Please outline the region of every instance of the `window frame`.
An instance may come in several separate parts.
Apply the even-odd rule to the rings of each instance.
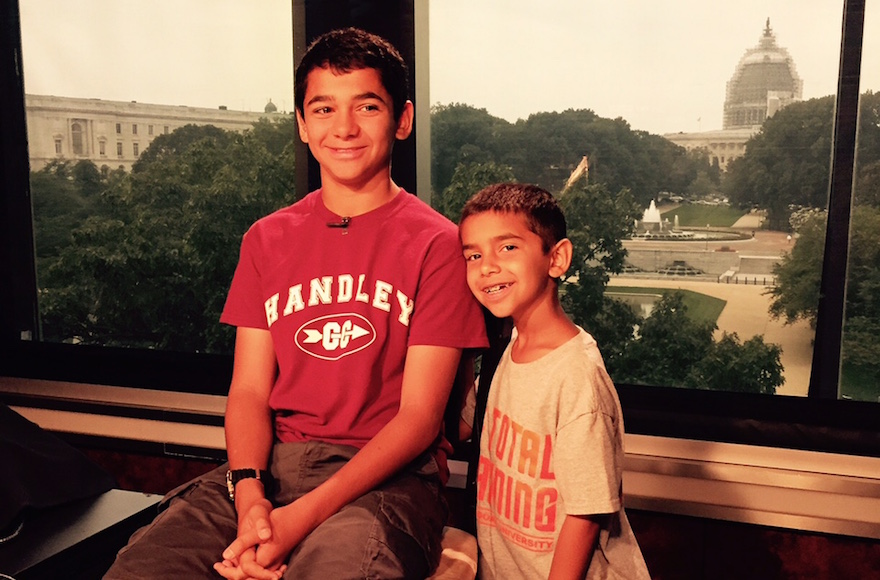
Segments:
[[[843,27],[829,199],[829,215],[816,342],[808,397],[771,396],[618,384],[628,433],[880,457],[880,426],[876,422],[880,404],[836,399],[845,300],[846,264],[856,138],[861,54],[865,0],[843,0]],[[6,307],[0,310],[0,401],[11,401],[2,388],[3,377],[9,377],[221,395],[227,392],[232,366],[231,356],[152,351],[39,342],[36,275],[34,254],[23,80],[20,65],[22,56],[18,2],[8,2],[1,8],[0,95],[9,106],[0,120],[0,180],[4,184],[0,225],[4,235],[0,257],[12,274],[0,280],[0,299]],[[294,2],[294,24],[306,8],[299,2]],[[418,146],[427,147],[423,138]]]

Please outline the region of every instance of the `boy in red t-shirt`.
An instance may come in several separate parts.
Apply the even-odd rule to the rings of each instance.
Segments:
[[[322,188],[255,223],[244,237],[239,262],[220,321],[237,326],[233,376],[227,401],[226,436],[229,463],[171,498],[168,509],[144,535],[151,541],[133,541],[116,562],[121,577],[211,577],[215,571],[225,578],[426,578],[438,561],[446,509],[441,494],[445,465],[440,423],[463,349],[486,346],[481,310],[467,288],[456,226],[392,182],[390,168],[393,143],[411,134],[414,106],[407,98],[407,69],[398,52],[383,39],[353,28],[321,35],[308,49],[296,73],[295,99],[299,133],[320,165]]]

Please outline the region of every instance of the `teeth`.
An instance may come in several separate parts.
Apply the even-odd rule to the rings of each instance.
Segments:
[[[483,289],[485,293],[490,294],[498,292],[504,289],[509,285],[506,284],[499,284],[494,286]]]

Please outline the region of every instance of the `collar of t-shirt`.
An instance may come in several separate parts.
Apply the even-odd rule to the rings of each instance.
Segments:
[[[407,192],[401,187],[399,192],[388,202],[366,213],[355,216],[341,216],[331,211],[325,206],[320,189],[315,192],[314,212],[318,219],[326,223],[330,227],[336,227],[342,229],[350,229],[380,225],[388,220],[406,200]]]

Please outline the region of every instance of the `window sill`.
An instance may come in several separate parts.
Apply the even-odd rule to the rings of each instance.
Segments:
[[[627,508],[710,518],[785,528],[880,539],[880,458],[643,435],[627,434],[624,487]],[[89,437],[153,443],[165,449],[198,449],[225,453],[222,422],[226,397],[220,396],[14,378],[0,376],[0,399],[26,418],[51,431]],[[453,461],[453,486],[463,487],[465,463]]]
[[[625,504],[631,508],[802,530],[880,539],[880,458],[639,435],[627,435],[624,483]]]

